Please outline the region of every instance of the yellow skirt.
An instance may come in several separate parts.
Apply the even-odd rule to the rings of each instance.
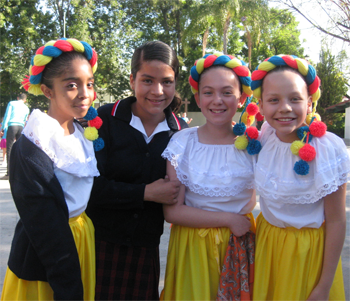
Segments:
[[[96,277],[95,272],[95,248],[94,227],[90,219],[84,212],[80,215],[69,219],[69,223],[76,245],[80,261],[81,272],[84,289],[84,300],[94,300],[95,292],[95,281]],[[43,300],[41,301],[53,300],[53,292],[48,282],[42,281],[31,281],[20,279],[7,267],[2,293],[1,300],[5,301],[12,300]]]
[[[324,223],[319,229],[311,228],[307,228],[297,229],[292,227],[284,228],[275,227],[267,222],[261,214],[257,217],[257,228],[256,239],[254,284],[253,295],[253,300],[306,300],[318,282],[322,272],[325,230]],[[332,287],[330,293],[329,300],[345,300],[345,294],[343,281],[342,268],[340,259],[336,272]]]
[[[223,265],[226,252],[231,232],[228,228],[206,228],[204,229],[185,227],[177,225],[173,225],[171,231],[168,251],[167,264],[164,285],[164,289],[161,295],[161,300],[215,300],[217,296],[220,278],[221,269]],[[255,233],[255,221],[253,215],[249,214],[252,225],[251,230]]]

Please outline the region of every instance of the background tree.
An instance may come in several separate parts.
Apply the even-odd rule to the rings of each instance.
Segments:
[[[344,138],[344,123],[345,113],[330,113],[325,110],[328,107],[341,102],[347,91],[346,80],[343,76],[343,73],[339,70],[344,56],[337,59],[336,56],[332,55],[329,49],[323,48],[320,54],[320,60],[316,67],[317,73],[321,80],[321,95],[317,109],[317,112],[321,115],[322,121],[326,123],[328,130],[333,132]]]
[[[298,0],[274,0],[273,2],[279,3],[298,13],[302,16],[314,27],[324,33],[333,37],[344,41],[350,43],[350,0],[331,0],[327,1],[317,0],[311,0],[306,2]],[[314,10],[322,12],[325,18],[318,22],[314,19],[310,13],[316,11]]]

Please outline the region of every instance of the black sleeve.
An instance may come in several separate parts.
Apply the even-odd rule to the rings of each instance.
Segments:
[[[99,116],[103,121],[103,124],[99,130],[99,136],[104,140],[105,146],[102,150],[96,152],[97,165],[101,176],[95,178],[89,204],[93,206],[96,204],[100,207],[116,209],[142,209],[144,205],[144,197],[145,183],[138,184],[119,181],[115,181],[107,171],[109,167],[110,155],[113,142],[112,142],[118,130],[114,125],[110,126],[113,121],[113,117],[111,117],[111,106],[105,105],[98,110]],[[124,156],[123,157],[115,158],[115,160],[122,160],[126,162],[131,159]],[[128,133],[124,133],[124,135],[128,135]]]
[[[74,239],[68,221],[68,210],[65,201],[62,189],[57,179],[54,175],[51,161],[44,153],[40,151],[43,155],[39,156],[37,151],[31,152],[30,148],[24,149],[18,149],[19,140],[14,146],[12,150],[10,160],[10,181],[13,198],[26,234],[40,261],[45,268],[48,282],[53,290],[55,300],[83,300],[83,289],[79,259]]]

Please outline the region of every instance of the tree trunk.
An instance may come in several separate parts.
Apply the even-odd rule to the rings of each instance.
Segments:
[[[230,12],[228,12],[226,20],[224,26],[223,43],[223,53],[226,54],[227,54],[227,34],[230,23]]]
[[[203,35],[202,50],[202,56],[204,56],[206,51],[207,42],[209,31],[209,27],[207,27],[207,28]]]

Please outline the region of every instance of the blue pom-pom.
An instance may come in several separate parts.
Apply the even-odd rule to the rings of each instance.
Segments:
[[[101,138],[97,138],[97,139],[93,141],[93,145],[94,149],[96,152],[99,151],[104,148],[104,140]]]
[[[309,132],[309,127],[307,126],[302,126],[304,127],[300,127],[297,131],[297,135],[300,140],[303,139],[304,135],[304,132]],[[313,137],[310,132],[309,134],[309,140],[308,140],[310,143]],[[305,137],[304,142],[306,142],[306,138]]]
[[[84,117],[85,120],[92,120],[98,116],[97,110],[91,106],[88,111],[86,115]]]
[[[300,160],[296,162],[294,166],[294,171],[299,175],[307,175],[309,172],[309,165],[306,161],[302,160]]]
[[[243,135],[246,129],[246,127],[244,123],[242,122],[240,123],[238,123],[234,125],[233,129],[233,133],[238,136],[239,136]]]
[[[260,151],[262,147],[260,142],[258,140],[254,139],[252,139],[249,143],[247,147],[247,150],[248,154],[253,155],[258,154]]]

